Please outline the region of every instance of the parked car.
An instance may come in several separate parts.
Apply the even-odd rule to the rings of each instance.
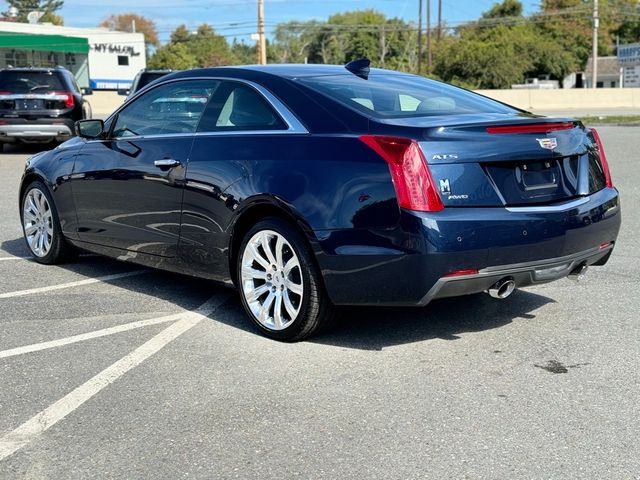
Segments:
[[[235,285],[248,316],[262,333],[276,339],[291,341],[307,338],[332,322],[339,305],[423,306],[436,299],[486,291],[496,298],[507,298],[515,288],[583,274],[588,266],[606,264],[614,247],[621,222],[620,205],[598,132],[571,118],[543,118],[455,87],[413,75],[368,67],[368,61],[342,66],[312,65],[279,65],[205,69],[173,73],[130,100],[105,120],[78,121],[78,138],[28,160],[20,191],[20,210],[27,245],[37,261],[48,265],[62,261],[78,247],[127,261]],[[158,107],[170,98],[171,108]]]
[[[66,141],[74,135],[74,123],[78,120],[91,118],[91,106],[83,97],[92,93],[90,89],[80,89],[72,73],[61,67],[55,68],[8,68],[0,70],[0,151],[5,143],[23,142],[28,143],[44,143],[54,141],[59,142]]]
[[[163,69],[151,70],[147,69],[143,69],[135,76],[130,88],[126,89],[118,89],[117,93],[120,95],[130,97],[149,84],[174,71],[166,68],[164,71]]]

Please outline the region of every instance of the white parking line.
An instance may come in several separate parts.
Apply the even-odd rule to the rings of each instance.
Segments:
[[[2,351],[0,351],[0,358],[5,358],[67,345],[91,339],[97,338],[148,326],[177,320],[184,316],[184,312],[181,313],[143,320],[115,326],[59,339],[18,347]]]
[[[17,260],[26,260],[30,258],[30,257],[11,256],[7,256],[9,257],[0,257],[0,261]]]
[[[0,294],[0,299],[5,298],[10,298],[45,292],[85,285],[113,280],[121,278],[144,274],[151,270],[139,270],[135,271],[122,273],[103,276],[72,282],[50,286],[30,289],[11,292]]]
[[[225,293],[211,298],[196,310],[182,314],[182,318],[168,327],[132,352],[105,369],[83,384],[12,431],[0,438],[0,461],[11,455],[71,413],[88,400],[129,371],[160,350],[179,336],[192,328],[209,315],[225,302],[229,295]]]

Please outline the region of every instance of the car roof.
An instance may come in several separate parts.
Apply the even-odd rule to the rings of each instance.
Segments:
[[[338,75],[349,75],[349,71],[342,65],[310,64],[271,64],[267,65],[240,65],[213,67],[172,72],[172,78],[179,78],[190,77],[199,75],[206,76],[215,76],[220,75],[224,76],[233,75],[237,75],[241,77],[245,74],[252,72],[276,76],[286,78],[293,78],[317,76]],[[371,73],[384,73],[402,75],[410,75],[406,73],[382,69],[371,68]]]
[[[47,67],[13,67],[7,68],[0,69],[0,71],[7,72],[24,72],[47,73],[67,71],[66,69],[58,67],[49,68]]]

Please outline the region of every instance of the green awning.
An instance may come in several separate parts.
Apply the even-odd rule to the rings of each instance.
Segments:
[[[70,53],[82,53],[87,54],[89,51],[88,39],[79,37],[70,37],[58,35],[45,35],[31,34],[0,32],[0,48],[9,48],[19,50],[27,50],[48,51]]]

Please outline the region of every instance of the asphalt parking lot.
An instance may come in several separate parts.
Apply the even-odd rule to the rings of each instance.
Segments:
[[[640,326],[640,250],[640,128],[602,126],[601,131],[616,185],[623,194],[623,226],[614,255],[606,267],[592,268],[583,282],[562,281],[518,291],[504,302],[482,295],[435,302],[424,309],[347,309],[336,329],[306,343],[283,344],[260,337],[248,322],[233,291],[205,281],[155,271],[94,256],[84,256],[73,263],[53,267],[43,266],[26,259],[17,210],[17,192],[24,161],[35,148],[6,149],[0,162],[0,479],[287,478],[332,479],[395,478],[578,479],[640,479]]]

